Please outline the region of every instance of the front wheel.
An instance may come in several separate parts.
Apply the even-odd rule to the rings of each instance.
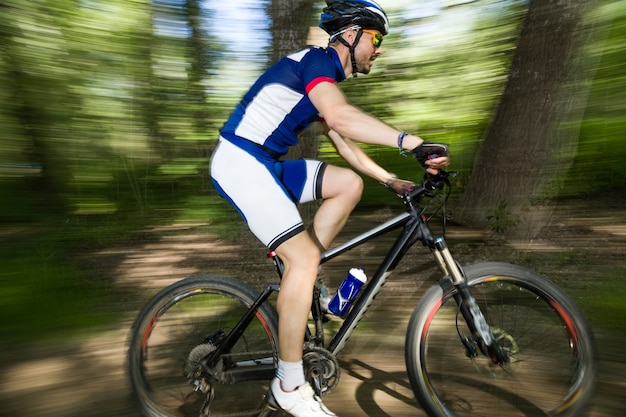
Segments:
[[[580,311],[563,291],[542,275],[518,266],[500,263],[486,263],[466,267],[465,272],[470,290],[484,316],[497,343],[509,355],[510,363],[503,365],[494,365],[491,359],[482,355],[477,346],[478,356],[468,355],[461,338],[469,335],[465,322],[453,297],[457,292],[448,279],[443,280],[427,292],[416,308],[410,320],[406,341],[406,361],[409,378],[417,399],[430,416],[465,417],[580,416],[590,401],[594,390],[596,368],[595,353],[592,333]]]
[[[184,279],[164,289],[153,298],[138,316],[132,329],[128,361],[130,378],[135,397],[143,414],[149,417],[247,416],[260,415],[265,409],[265,395],[274,372],[278,349],[277,313],[267,302],[263,303],[231,349],[206,365],[206,361],[238,322],[257,297],[256,292],[241,282],[224,277],[203,275]]]

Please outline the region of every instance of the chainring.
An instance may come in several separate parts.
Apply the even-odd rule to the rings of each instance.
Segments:
[[[305,376],[319,397],[333,390],[338,384],[340,375],[340,367],[335,357],[326,349],[319,347],[309,347],[304,350],[303,357],[303,361]]]

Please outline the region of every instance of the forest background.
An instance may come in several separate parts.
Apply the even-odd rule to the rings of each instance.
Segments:
[[[34,340],[58,339],[81,335],[117,320],[125,307],[106,301],[117,295],[103,272],[86,269],[77,259],[90,251],[134,241],[145,227],[177,223],[206,224],[211,233],[226,239],[246,229],[229,206],[218,197],[210,184],[207,163],[221,125],[254,78],[281,54],[320,38],[316,28],[323,1],[210,0],[0,1],[0,347],[4,349]],[[450,220],[490,231],[500,239],[536,239],[544,226],[550,226],[550,216],[534,220],[530,214],[569,204],[583,205],[590,217],[608,202],[622,204],[626,190],[626,144],[622,138],[626,120],[626,3],[618,1],[431,0],[421,1],[380,1],[389,14],[393,29],[383,44],[385,53],[371,74],[341,84],[351,102],[397,127],[452,146],[452,169],[458,171],[451,200]],[[545,68],[566,68],[549,81],[560,93],[540,100],[564,105],[539,107],[525,91],[538,90],[528,79],[540,80],[542,74],[523,67],[533,59],[516,60],[526,32],[544,14],[556,19],[557,32],[565,29],[568,49],[559,53],[541,48],[550,32],[530,40],[535,60]],[[623,301],[624,253],[622,247],[618,261],[586,305],[588,312],[600,307],[592,320],[611,334],[626,334],[626,312]],[[368,152],[399,177],[419,180],[423,173],[412,160],[399,157],[396,149],[367,148]],[[369,179],[358,211],[363,212],[393,204],[386,189]],[[300,152],[340,164],[331,146],[312,131]],[[531,171],[550,180],[532,191],[522,189],[522,178],[534,176]],[[548,130],[528,125],[521,115],[534,111],[536,120],[546,115]],[[542,145],[530,152],[523,134],[530,134]],[[519,117],[502,116],[507,104],[520,108]],[[490,202],[468,214],[468,201]],[[559,162],[538,162],[537,155],[552,154]],[[483,167],[492,168],[492,176],[471,175]],[[509,173],[516,181],[493,185]],[[495,134],[505,143],[493,145],[488,139]],[[515,92],[506,89],[519,80]],[[558,167],[547,175],[543,167]]]

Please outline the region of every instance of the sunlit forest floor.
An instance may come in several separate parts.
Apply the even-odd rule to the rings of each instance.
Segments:
[[[126,342],[134,316],[152,294],[169,283],[189,275],[204,273],[221,274],[237,277],[257,288],[276,280],[273,266],[265,256],[265,249],[243,229],[227,238],[215,236],[211,223],[199,224],[176,224],[149,228],[138,233],[134,241],[77,254],[77,262],[96,276],[107,281],[113,296],[106,307],[123,312],[122,318],[110,324],[81,335],[53,341],[27,343],[14,347],[0,357],[0,416],[77,417],[140,416],[132,401],[125,370]],[[601,363],[598,390],[590,416],[607,417],[626,415],[626,354],[623,349],[626,331],[626,309],[622,304],[626,251],[626,221],[619,203],[608,203],[592,213],[585,206],[569,202],[556,212],[553,222],[540,239],[529,242],[504,242],[483,233],[449,225],[446,233],[453,253],[462,264],[494,259],[515,262],[547,274],[569,292],[587,316],[595,331]],[[335,391],[324,401],[341,416],[426,416],[413,398],[404,368],[403,345],[406,323],[419,296],[432,284],[435,270],[433,262],[424,247],[415,246],[392,276],[340,356],[342,379]],[[329,287],[335,288],[352,265],[372,270],[390,244],[392,237],[381,237],[326,265],[322,275]],[[391,209],[369,213],[356,213],[338,240],[345,240],[391,216]]]

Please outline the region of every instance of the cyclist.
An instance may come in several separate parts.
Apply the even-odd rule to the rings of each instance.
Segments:
[[[298,133],[314,121],[322,121],[328,136],[341,156],[355,169],[395,189],[407,185],[373,161],[354,141],[399,147],[400,152],[411,150],[416,159],[432,174],[448,164],[447,145],[426,142],[417,136],[399,131],[349,104],[337,84],[350,76],[369,73],[374,62],[382,53],[381,44],[389,28],[388,18],[382,8],[373,0],[327,0],[319,25],[330,35],[328,48],[311,47],[282,58],[259,77],[237,106],[221,130],[218,145],[212,157],[211,172],[214,186],[240,213],[255,236],[271,250],[276,252],[284,263],[284,273],[277,301],[279,317],[279,360],[276,378],[270,383],[270,401],[295,417],[333,416],[305,380],[302,362],[304,332],[311,306],[313,289],[318,272],[321,251],[329,246],[360,199],[363,187],[362,178],[353,171],[314,160],[280,160],[290,147],[298,143]],[[312,234],[306,231],[296,204],[318,199],[324,200],[313,218]]]

